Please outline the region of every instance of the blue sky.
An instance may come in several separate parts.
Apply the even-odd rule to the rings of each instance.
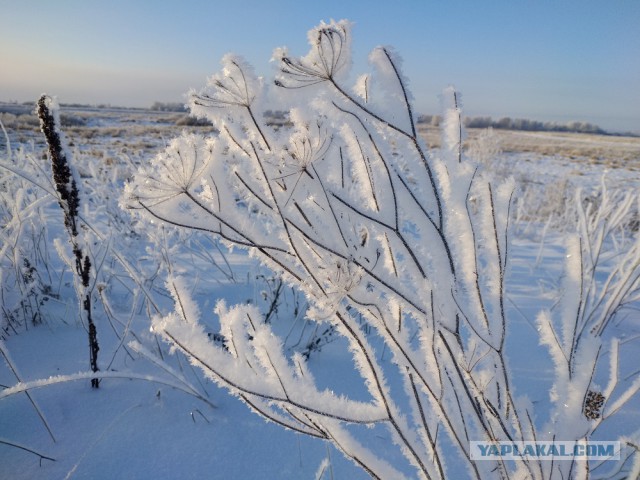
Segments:
[[[182,101],[186,90],[203,86],[207,76],[219,70],[219,60],[227,51],[244,55],[259,73],[269,77],[273,73],[269,60],[275,47],[288,46],[293,54],[307,53],[306,31],[323,20],[346,18],[354,22],[354,72],[367,70],[366,57],[375,45],[393,45],[403,58],[405,74],[409,77],[418,112],[439,113],[438,94],[451,83],[462,92],[465,114],[520,117],[556,121],[588,120],[607,129],[640,131],[640,0],[422,0],[392,1],[322,0],[311,2],[300,0],[147,0],[0,0],[0,100],[35,100],[43,91],[58,96],[61,102],[108,103],[115,105],[148,106],[155,101]]]

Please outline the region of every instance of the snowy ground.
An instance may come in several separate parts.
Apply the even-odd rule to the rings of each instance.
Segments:
[[[38,327],[26,322],[5,334],[4,350],[12,362],[0,361],[0,479],[192,478],[257,479],[368,478],[328,444],[292,433],[264,421],[192,369],[183,358],[169,354],[165,345],[159,348],[149,328],[149,315],[142,299],[133,297],[130,281],[119,279],[123,272],[114,265],[107,291],[113,311],[111,319],[96,301],[96,317],[100,347],[100,366],[114,378],[104,378],[98,390],[91,389],[86,379],[56,383],[52,377],[88,371],[87,335],[77,316],[76,303],[68,272],[54,272],[59,298],[52,298],[43,306],[44,320]],[[525,394],[544,411],[551,379],[551,366],[540,363],[544,352],[538,344],[534,321],[539,309],[549,307],[556,301],[564,253],[561,233],[549,231],[542,235],[540,218],[533,221],[525,215],[514,231],[508,287],[509,349],[516,393]],[[497,171],[515,175],[523,185],[535,183],[539,195],[547,197],[561,185],[581,186],[588,190],[598,185],[606,170],[609,185],[638,187],[640,159],[637,139],[565,135],[498,133],[504,150]],[[85,124],[67,129],[68,139],[80,158],[92,157],[107,165],[131,165],[155,155],[178,130],[173,124],[180,115],[140,112],[75,112],[69,112],[85,119]],[[210,259],[201,254],[214,248],[193,246],[169,252],[175,268],[186,270],[194,281],[195,295],[204,311],[210,311],[217,300],[224,297],[229,302],[253,302],[268,312],[278,283],[243,254],[214,251]],[[312,350],[309,362],[320,378],[357,397],[344,345],[304,322],[304,301],[284,286],[273,323],[288,339],[287,344],[302,351],[309,342],[320,338],[321,351]],[[160,280],[151,274],[154,259],[164,253],[142,240],[129,239],[127,258],[145,270],[149,291],[163,312],[173,305]],[[17,124],[8,130],[13,149],[30,142],[36,155],[42,155],[42,144],[35,128]],[[610,432],[628,425],[640,425],[640,399],[636,394]],[[135,338],[173,369],[170,373],[125,346]],[[637,313],[625,317],[618,326],[628,339],[640,335],[640,321]],[[54,224],[60,220],[57,204],[49,202],[46,218],[51,224],[49,234],[63,236]],[[8,389],[21,381],[27,383],[41,379],[43,386],[16,393]],[[640,365],[639,349],[625,349],[623,360]],[[181,386],[192,385],[198,396],[166,384]],[[380,431],[380,449],[386,444],[386,432]],[[59,260],[52,260],[53,269],[63,270]],[[225,258],[233,269],[226,270]],[[589,153],[580,145],[589,144]]]

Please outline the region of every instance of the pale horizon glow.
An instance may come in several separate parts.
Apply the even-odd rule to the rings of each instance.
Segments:
[[[156,101],[183,102],[188,89],[203,87],[207,77],[219,70],[219,61],[227,51],[243,55],[261,76],[272,77],[271,55],[275,47],[286,46],[295,54],[307,53],[306,32],[322,20],[347,18],[354,23],[354,73],[366,72],[368,51],[380,44],[393,46],[402,57],[418,113],[439,114],[439,92],[452,83],[462,94],[465,114],[564,122],[572,120],[591,122],[611,131],[640,131],[640,2],[581,0],[521,2],[498,0],[492,2],[416,0],[401,2],[328,0],[310,3],[288,0],[183,1],[65,0],[54,2],[43,0],[0,0],[0,101],[34,101],[43,91],[56,96],[61,102],[147,107]]]

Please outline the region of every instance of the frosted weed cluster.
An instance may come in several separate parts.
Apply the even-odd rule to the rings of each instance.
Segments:
[[[281,49],[274,53],[280,70],[273,84],[265,83],[240,56],[227,55],[222,68],[200,92],[190,92],[191,113],[209,119],[219,132],[217,136],[182,135],[137,174],[125,191],[125,204],[140,214],[171,225],[217,235],[229,245],[243,248],[307,296],[309,320],[330,323],[347,343],[368,398],[355,400],[320,387],[301,354],[287,355],[270,325],[263,323],[255,306],[217,304],[222,345],[210,342],[206,325],[184,282],[171,275],[167,283],[176,303],[175,313],[154,318],[153,329],[212,378],[246,402],[254,411],[289,429],[329,441],[375,478],[401,478],[408,469],[419,478],[445,478],[461,462],[470,478],[589,478],[597,465],[585,459],[550,463],[536,459],[472,461],[469,442],[588,440],[640,389],[638,373],[622,381],[619,376],[620,340],[607,335],[613,316],[638,298],[640,247],[636,236],[630,249],[616,252],[615,266],[602,287],[596,278],[610,243],[637,197],[625,194],[618,203],[607,197],[596,211],[578,205],[578,234],[569,239],[563,300],[552,312],[540,312],[537,323],[541,342],[548,348],[555,379],[549,411],[539,411],[525,398],[516,395],[505,351],[509,324],[505,304],[513,182],[495,184],[463,152],[459,100],[454,89],[446,90],[442,150],[431,153],[418,136],[410,95],[397,53],[381,46],[369,55],[375,73],[359,77],[353,89],[345,84],[351,60],[351,26],[345,21],[320,24],[309,32],[310,52],[300,59]],[[400,456],[380,457],[367,440],[380,426],[387,429]],[[268,109],[288,112],[292,126],[274,131],[260,113]],[[638,473],[640,462],[636,453],[632,464],[614,463],[607,474],[624,467]],[[638,432],[629,432],[623,445],[638,449]],[[393,362],[380,361],[380,347],[393,353]],[[375,333],[364,331],[362,316]]]

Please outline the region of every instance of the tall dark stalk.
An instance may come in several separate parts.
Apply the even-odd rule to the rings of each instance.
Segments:
[[[37,111],[40,121],[41,129],[44,134],[48,147],[51,160],[53,178],[59,198],[59,203],[64,215],[64,224],[67,230],[72,249],[75,266],[75,271],[80,281],[80,286],[77,291],[88,327],[90,362],[90,367],[93,372],[99,372],[97,361],[99,348],[97,337],[97,332],[92,316],[90,283],[91,269],[91,262],[89,256],[83,252],[78,230],[78,214],[80,203],[78,185],[70,167],[62,143],[55,107],[50,97],[42,95],[37,104]],[[100,379],[92,378],[91,382],[92,388],[99,388]]]

